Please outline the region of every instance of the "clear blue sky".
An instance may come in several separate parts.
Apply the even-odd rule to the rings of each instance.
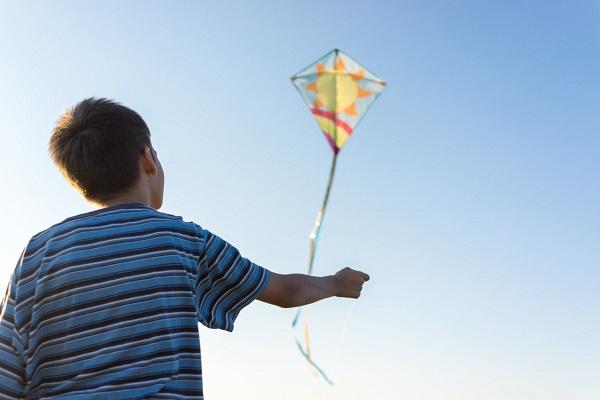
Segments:
[[[0,164],[2,225],[1,282],[3,287],[28,237],[67,217],[91,209],[64,181],[47,156],[47,143],[55,120],[64,109],[91,95],[116,99],[140,112],[149,125],[167,176],[164,210],[206,226],[235,244],[247,257],[280,273],[304,271],[309,233],[324,190],[331,152],[288,77],[334,47],[338,46],[389,83],[342,152],[322,236],[315,272],[326,275],[346,265],[364,268],[373,276],[356,306],[340,356],[335,356],[339,335],[351,301],[334,299],[309,308],[315,356],[338,384],[332,388],[312,377],[294,345],[289,324],[293,312],[255,303],[242,313],[233,334],[201,329],[206,391],[208,399],[406,399],[417,400],[544,399],[598,399],[600,395],[600,26],[600,1],[481,2],[477,1],[270,1],[257,2],[120,2],[0,2],[0,132],[3,148]]]

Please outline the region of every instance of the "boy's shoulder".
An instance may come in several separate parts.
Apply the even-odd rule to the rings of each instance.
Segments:
[[[141,203],[127,203],[107,207],[72,216],[65,219],[33,235],[27,246],[26,253],[44,246],[50,241],[62,238],[70,234],[96,229],[120,229],[137,225],[155,223],[195,235],[204,238],[207,232],[199,225],[194,222],[184,220],[182,216],[162,212]]]

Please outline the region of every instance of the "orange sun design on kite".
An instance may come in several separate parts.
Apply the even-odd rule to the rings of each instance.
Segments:
[[[356,107],[356,99],[363,98],[372,95],[373,93],[360,87],[359,82],[365,77],[365,70],[361,68],[354,72],[348,72],[342,58],[338,58],[333,69],[328,69],[322,64],[316,64],[317,77],[316,81],[308,84],[305,89],[316,93],[316,99],[314,103],[314,108],[324,108],[337,114],[343,112],[349,116],[354,117],[359,116]]]

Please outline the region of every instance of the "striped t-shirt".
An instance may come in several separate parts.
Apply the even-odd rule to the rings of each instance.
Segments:
[[[259,296],[269,280],[269,271],[243,258],[235,248],[217,236],[195,224],[138,203],[130,203],[109,207],[72,217],[32,237],[19,260],[3,301],[0,330],[0,398],[57,399],[203,399],[198,321],[208,327],[231,331],[239,311]]]

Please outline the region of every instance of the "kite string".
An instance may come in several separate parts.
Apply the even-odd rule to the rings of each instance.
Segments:
[[[341,332],[336,351],[334,360],[334,364],[335,368],[333,376],[338,376],[339,364],[339,359],[341,352],[342,347],[345,340],[346,333],[348,328],[358,299],[354,299],[350,308],[348,312]]]
[[[348,313],[347,314],[338,343],[338,344],[335,355],[335,359],[337,363],[337,361],[341,352],[341,349],[346,335],[347,329],[349,326],[350,320],[352,316],[355,306],[357,302],[357,299],[354,299]]]

